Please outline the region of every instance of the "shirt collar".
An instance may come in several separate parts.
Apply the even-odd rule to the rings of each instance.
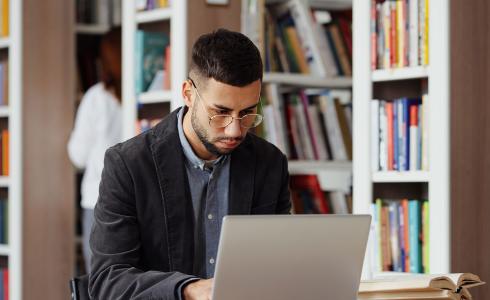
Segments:
[[[177,117],[177,123],[178,131],[180,142],[184,152],[185,156],[192,166],[201,170],[207,169],[211,169],[211,166],[215,167],[223,161],[227,155],[223,155],[219,156],[216,160],[210,161],[206,161],[198,157],[193,150],[188,141],[184,133],[183,126],[183,118],[185,114],[188,110],[186,106],[180,107]]]

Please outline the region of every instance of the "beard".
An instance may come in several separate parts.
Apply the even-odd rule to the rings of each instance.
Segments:
[[[203,144],[207,151],[214,155],[218,156],[225,155],[230,153],[235,149],[225,150],[219,149],[214,143],[221,141],[234,141],[239,142],[244,138],[236,138],[218,137],[212,140],[210,140],[209,136],[206,130],[198,123],[197,116],[197,106],[193,106],[191,114],[191,124],[194,131],[198,137],[202,144]]]

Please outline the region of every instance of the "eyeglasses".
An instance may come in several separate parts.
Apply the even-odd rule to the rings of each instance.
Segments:
[[[263,116],[259,114],[247,114],[241,117],[234,117],[231,115],[221,115],[219,114],[211,116],[208,111],[204,104],[204,101],[199,92],[194,82],[191,78],[188,78],[195,90],[202,104],[208,115],[209,125],[214,128],[222,128],[226,127],[232,123],[235,119],[239,121],[241,127],[246,128],[253,128],[259,125],[263,121]]]

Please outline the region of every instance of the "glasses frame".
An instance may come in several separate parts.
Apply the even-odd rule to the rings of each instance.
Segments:
[[[226,128],[228,126],[233,123],[234,120],[238,120],[241,127],[247,129],[254,128],[261,124],[264,118],[263,115],[257,113],[253,114],[246,114],[241,117],[235,117],[231,115],[227,115],[221,114],[211,115],[209,112],[207,107],[205,106],[203,98],[200,94],[197,87],[194,82],[191,78],[188,78],[188,79],[195,90],[200,100],[200,102],[203,102],[202,105],[208,115],[208,122],[210,127],[218,129],[222,128]],[[243,119],[249,116],[255,116],[260,119],[259,120],[256,125],[252,126],[243,126],[242,122],[242,118]],[[210,125],[213,123],[211,123],[213,119],[217,118],[218,117],[225,117],[230,119],[230,120],[226,125],[222,126],[216,126]],[[262,109],[262,107],[261,102],[259,98],[259,104]]]

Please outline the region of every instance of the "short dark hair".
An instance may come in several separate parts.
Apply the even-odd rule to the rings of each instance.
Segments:
[[[225,29],[219,29],[211,33],[200,36],[193,46],[192,51],[192,59],[190,67],[189,76],[196,81],[213,78],[217,81],[234,86],[242,87],[260,79],[262,81],[263,71],[262,59],[259,51],[252,41],[242,33],[230,31]]]

